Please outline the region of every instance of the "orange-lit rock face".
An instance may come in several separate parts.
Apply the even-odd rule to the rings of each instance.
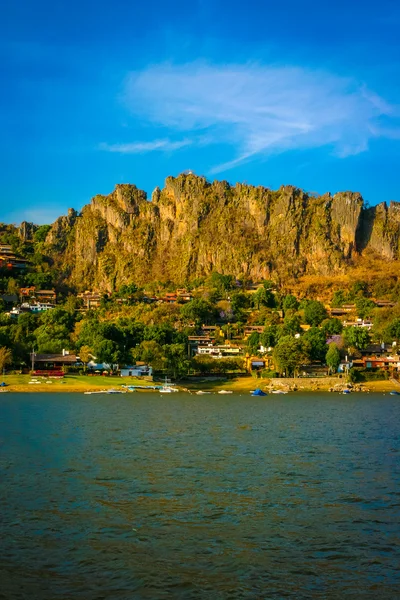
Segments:
[[[79,215],[72,210],[54,223],[46,238],[47,249],[57,263],[64,278],[79,289],[95,288],[108,289],[130,281],[141,283],[155,280],[180,282],[216,271],[258,279],[274,276],[280,279],[306,274],[325,275],[341,272],[355,255],[371,249],[382,257],[392,259],[400,258],[400,205],[395,203],[366,208],[359,193],[347,192],[314,196],[292,186],[283,186],[277,191],[243,184],[231,186],[225,181],[208,182],[205,178],[189,174],[167,178],[164,189],[155,188],[150,202],[144,192],[129,184],[118,185],[110,196],[95,196]]]

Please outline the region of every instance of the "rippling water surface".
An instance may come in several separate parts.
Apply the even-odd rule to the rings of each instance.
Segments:
[[[8,599],[162,599],[323,598],[392,599],[400,597],[400,399],[387,395],[296,395],[280,397],[160,395],[140,393],[120,396],[9,394],[0,395],[0,514],[1,522],[0,559],[0,597]]]

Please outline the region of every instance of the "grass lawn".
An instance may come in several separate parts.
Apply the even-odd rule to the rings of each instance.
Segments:
[[[0,382],[3,381],[8,385],[7,389],[11,391],[21,391],[38,392],[47,391],[52,392],[56,391],[65,392],[81,392],[101,389],[116,388],[125,385],[151,385],[151,382],[145,381],[135,378],[113,376],[113,377],[75,375],[67,375],[62,379],[57,379],[42,377],[36,377],[29,375],[4,375],[0,377]],[[38,380],[40,384],[32,384],[28,383],[34,379]]]

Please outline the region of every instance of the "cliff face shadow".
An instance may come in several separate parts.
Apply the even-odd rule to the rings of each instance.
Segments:
[[[361,213],[359,222],[356,230],[355,239],[356,248],[357,252],[362,253],[368,245],[371,238],[374,223],[376,215],[376,207],[374,206],[369,208],[363,209],[362,213]]]

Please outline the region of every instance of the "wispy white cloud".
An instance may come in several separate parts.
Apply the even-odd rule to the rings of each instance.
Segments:
[[[191,140],[172,141],[168,139],[161,139],[145,142],[139,142],[119,144],[108,144],[104,143],[100,145],[100,149],[110,152],[116,153],[129,154],[144,153],[154,151],[173,151],[182,148],[191,144]]]
[[[184,134],[194,143],[222,143],[230,145],[234,150],[234,158],[211,169],[215,172],[226,170],[257,156],[300,148],[313,148],[329,145],[337,156],[344,157],[365,151],[371,138],[385,135],[386,131],[397,131],[396,110],[376,94],[370,91],[361,83],[326,72],[294,67],[263,66],[258,64],[232,65],[213,65],[198,62],[178,66],[169,64],[153,65],[142,71],[130,73],[126,81],[125,100],[130,110],[149,124],[162,125],[171,135]],[[145,143],[148,150],[155,149],[166,140]]]

